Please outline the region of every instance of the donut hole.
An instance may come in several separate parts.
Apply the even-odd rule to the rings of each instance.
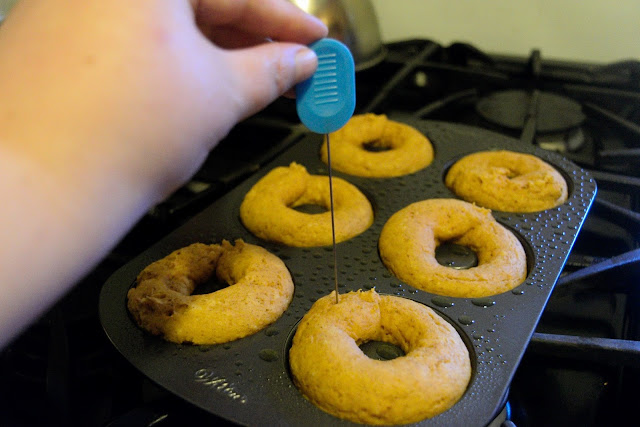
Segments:
[[[458,270],[462,270],[472,268],[478,266],[478,254],[472,249],[470,247],[458,244],[451,241],[446,241],[437,246],[435,250],[435,258],[439,264],[448,267]]]
[[[390,143],[380,139],[376,139],[362,143],[362,147],[365,151],[372,152],[382,152],[391,150],[393,148]]]
[[[229,286],[228,283],[220,279],[214,274],[204,282],[197,285],[191,295],[199,295],[210,294],[225,288]]]
[[[307,191],[295,200],[291,201],[287,204],[288,207],[299,212],[307,214],[321,214],[330,210],[330,201],[328,197],[325,199],[324,195],[320,192],[312,191]]]
[[[306,203],[304,204],[299,205],[290,207],[299,212],[309,214],[321,214],[327,212],[328,210],[325,206],[317,204]]]
[[[392,360],[399,357],[405,356],[405,352],[402,348],[392,343],[383,341],[371,340],[372,341],[367,341],[359,345],[359,347],[366,356],[372,359],[383,361]]]

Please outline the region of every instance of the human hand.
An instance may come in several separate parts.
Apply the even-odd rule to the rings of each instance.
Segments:
[[[3,97],[22,101],[11,107],[11,122],[1,124],[25,150],[32,142],[43,161],[61,157],[63,172],[70,160],[80,156],[85,162],[94,158],[101,162],[112,158],[115,150],[121,150],[113,165],[123,172],[138,171],[131,179],[155,181],[160,199],[181,184],[196,170],[212,146],[225,135],[236,122],[262,108],[296,83],[312,74],[316,65],[315,54],[295,43],[307,44],[326,35],[326,26],[288,2],[281,0],[162,0],[121,0],[99,1],[32,0],[18,3],[3,26],[0,41],[3,65],[0,74]],[[54,153],[41,145],[45,139]],[[265,43],[267,36],[277,43]]]
[[[0,216],[0,293],[15,296],[0,302],[0,346],[91,269],[111,249],[147,210],[180,186],[195,173],[212,148],[240,120],[257,111],[314,71],[317,63],[314,53],[302,46],[326,35],[328,29],[320,22],[284,0],[25,0],[18,2],[0,28],[0,160],[0,199],[7,201]]]

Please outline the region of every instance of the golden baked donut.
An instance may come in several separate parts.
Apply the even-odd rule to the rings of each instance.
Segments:
[[[493,217],[490,210],[456,199],[432,199],[414,203],[395,213],[384,225],[379,240],[379,250],[382,261],[395,276],[411,286],[439,295],[455,297],[482,297],[502,293],[512,289],[521,284],[526,278],[526,257],[523,247],[516,236],[498,223]],[[439,264],[435,257],[435,249],[445,241],[467,247],[476,253],[479,265],[466,269],[456,269]]]
[[[566,181],[558,171],[547,163],[533,155],[503,150],[480,152],[466,156],[455,163],[448,172],[445,179],[445,184],[457,195],[465,200],[490,209],[508,212],[535,212],[555,207],[565,202],[568,196],[568,190]]]
[[[352,292],[340,295],[338,305],[333,293],[318,300],[300,322],[294,337],[289,359],[291,370],[295,384],[308,399],[323,410],[337,417],[364,424],[383,425],[413,423],[437,415],[453,406],[464,393],[470,380],[471,368],[468,350],[457,332],[448,322],[424,305],[404,298],[377,294],[374,289],[366,292]],[[385,361],[370,359],[358,346],[368,341],[384,341],[398,346],[405,352],[404,356]]]
[[[394,177],[409,174],[422,169],[429,165],[433,159],[433,148],[430,142],[421,132],[406,124],[390,120],[384,115],[369,114],[352,116],[345,126],[330,135],[332,168],[351,175],[366,177]],[[326,138],[321,148],[321,159],[327,164],[327,149]],[[388,149],[384,151],[368,151],[365,146]]]
[[[287,308],[292,298],[294,287],[289,271],[280,259],[263,248],[237,240],[234,245],[225,240],[221,245],[197,243],[175,251],[166,257],[147,266],[137,277],[137,286],[128,291],[128,309],[140,327],[171,342],[201,344],[216,344],[232,341],[255,333],[277,320]],[[214,273],[219,280],[226,282],[229,286],[209,294],[192,295],[195,288],[209,279]]]
[[[246,195],[240,207],[240,217],[244,225],[254,234],[263,239],[297,247],[306,247],[332,245],[331,215],[329,211],[315,214],[311,214],[297,211],[295,207],[308,204],[318,205],[330,210],[330,196],[328,176],[309,175],[305,167],[294,162],[288,167],[276,167],[256,183]],[[373,223],[373,212],[370,202],[355,186],[342,179],[333,177],[333,187],[336,242],[344,241],[365,231]]]

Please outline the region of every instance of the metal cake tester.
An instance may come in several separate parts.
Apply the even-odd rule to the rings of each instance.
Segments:
[[[336,247],[332,173],[329,134],[343,127],[352,116],[355,109],[355,71],[353,58],[348,48],[337,40],[326,38],[313,43],[309,47],[316,52],[318,59],[318,67],[314,75],[296,86],[296,103],[298,116],[303,124],[312,131],[320,134],[324,134],[327,142],[330,200],[334,264],[334,275],[336,298],[338,304],[338,290],[337,255]]]

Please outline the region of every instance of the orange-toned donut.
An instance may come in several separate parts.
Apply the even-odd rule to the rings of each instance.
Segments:
[[[404,424],[418,422],[447,410],[457,402],[466,390],[471,374],[471,366],[468,350],[456,330],[445,320],[428,307],[405,298],[378,294],[372,290],[367,292],[352,292],[339,295],[339,303],[335,304],[335,293],[319,299],[304,317],[297,329],[290,352],[290,365],[295,384],[308,399],[328,413],[353,422],[377,425]],[[370,359],[358,346],[366,341],[383,341],[399,346],[406,355],[385,361]]]
[[[522,245],[516,236],[501,225],[493,218],[491,211],[457,199],[432,199],[414,203],[395,213],[384,226],[379,239],[379,251],[383,262],[394,275],[413,287],[440,295],[455,297],[482,297],[502,293],[512,289],[521,284],[526,278],[526,256]],[[436,247],[445,242],[453,243],[470,248],[477,254],[478,266],[466,269],[456,269],[439,264],[435,256]]]
[[[433,148],[430,142],[421,132],[406,124],[390,120],[385,115],[365,114],[353,116],[345,126],[330,135],[332,167],[339,171],[352,175],[367,177],[394,177],[413,173],[428,166],[433,161]],[[324,162],[328,161],[326,138],[321,148],[321,157]],[[382,151],[368,151],[367,146],[386,149]]]
[[[331,213],[327,211],[322,213],[312,214],[296,211],[295,207],[307,204],[318,205],[330,209],[330,196],[328,176],[309,175],[305,167],[293,162],[289,167],[277,167],[258,181],[246,195],[240,207],[240,216],[243,223],[252,233],[263,239],[282,243],[289,246],[302,247],[332,245]],[[373,212],[370,202],[355,186],[340,178],[333,177],[333,187],[336,242],[342,242],[363,232],[373,223]]]
[[[567,200],[568,194],[567,183],[560,173],[550,165],[539,158],[533,155],[501,150],[474,153],[464,157],[455,163],[448,172],[445,179],[445,184],[457,195],[465,200],[490,209],[508,212],[535,212],[559,206]]]
[[[139,326],[151,333],[176,343],[217,344],[235,340],[255,333],[277,320],[287,308],[292,298],[294,287],[289,271],[280,259],[259,246],[251,245],[239,240],[233,246],[227,241],[211,245],[197,243],[178,250],[146,267],[137,277],[137,285],[128,292],[128,309]],[[222,281],[231,285],[213,293],[192,295],[195,288],[209,279],[214,274]]]

